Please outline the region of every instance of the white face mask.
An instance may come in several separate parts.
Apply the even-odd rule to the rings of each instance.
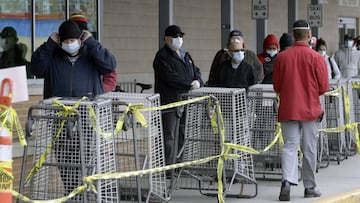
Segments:
[[[234,63],[235,62],[237,64],[239,64],[244,58],[244,51],[237,51],[239,52],[234,52],[232,58]]]
[[[172,38],[172,44],[173,48],[178,49],[180,49],[183,43],[183,38],[181,37],[175,37],[177,38]]]
[[[352,40],[349,40],[345,41],[345,47],[347,48],[351,48],[353,45],[353,41]]]
[[[271,55],[270,56],[270,57],[274,57],[278,52],[277,50],[267,50],[267,52],[266,50],[267,54]]]
[[[318,53],[319,53],[323,56],[327,55],[326,54],[326,50],[319,50]]]
[[[80,44],[78,40],[74,41],[73,43],[69,44],[67,44],[63,42],[62,45],[62,49],[71,55],[74,55],[78,53],[76,52],[78,52],[80,48]]]

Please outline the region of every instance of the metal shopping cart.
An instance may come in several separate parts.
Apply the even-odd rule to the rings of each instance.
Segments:
[[[347,82],[347,89],[346,87],[348,97],[344,96],[345,104],[345,105],[349,105],[349,112],[345,112],[345,120],[349,118],[349,123],[360,122],[360,77],[352,77],[354,78],[350,78]],[[352,130],[347,132],[346,143],[347,149],[349,153],[349,155],[355,155],[357,150],[356,141],[354,130]],[[358,131],[360,131],[360,125],[358,125]],[[348,101],[345,100],[348,99]]]
[[[52,98],[43,101],[29,109],[28,118],[26,128],[29,144],[24,150],[24,154],[20,187],[20,193],[28,196],[34,200],[47,200],[64,197],[78,187],[84,184],[83,177],[95,174],[103,174],[115,172],[116,168],[111,107],[111,100],[100,99],[88,100],[90,99],[83,100],[72,98]],[[117,195],[119,191],[115,180],[97,180],[94,184],[97,190],[97,194],[88,189],[78,194],[66,202],[119,202]],[[31,173],[27,167],[28,159],[32,159],[32,166]],[[57,101],[61,105],[54,106],[53,101]],[[70,106],[74,106],[72,110],[68,111]]]
[[[204,87],[192,91],[184,96],[187,99],[210,95],[216,98],[220,104],[225,128],[225,140],[222,140],[218,131],[213,129],[211,125],[211,115],[216,109],[216,105],[209,107],[209,101],[205,101],[189,104],[185,106],[185,138],[183,148],[179,150],[178,156],[183,161],[191,161],[220,154],[223,146],[223,142],[236,144],[251,147],[249,133],[248,116],[246,108],[246,93],[245,89],[224,88],[214,88]],[[247,198],[251,198],[257,196],[257,183],[254,176],[254,169],[252,159],[252,155],[248,153],[235,150],[231,152],[239,155],[239,158],[230,158],[224,162],[223,175],[224,193],[226,197]],[[202,195],[213,196],[217,195],[218,187],[217,171],[218,163],[217,159],[206,163],[182,168],[178,172],[174,187],[176,189],[190,189],[199,190]],[[249,185],[252,187],[244,187]]]
[[[249,122],[251,139],[253,148],[259,151],[263,150],[271,144],[275,138],[280,132],[280,125],[277,121],[278,100],[271,84],[256,84],[258,85],[251,86],[248,91],[248,100]],[[272,180],[281,180],[282,176],[281,161],[281,156],[282,146],[279,140],[274,143],[270,149],[258,155],[254,155],[255,174],[257,179]],[[299,153],[299,167],[300,169],[302,164],[301,154]],[[299,179],[301,179],[301,170],[299,170]]]
[[[123,130],[116,134],[114,139],[116,155],[117,171],[122,172],[156,168],[165,166],[161,114],[159,110],[141,112],[147,122],[147,128],[141,125],[130,111],[125,118]],[[119,196],[122,202],[130,202],[134,201],[141,202],[167,202],[169,198],[167,189],[165,171],[160,172],[155,172],[149,175],[118,179],[119,189]],[[160,98],[159,94],[144,94],[136,93],[114,92],[110,92],[99,96],[102,98],[111,99],[112,101],[113,118],[115,127],[117,122],[122,115],[129,104],[142,104],[145,108],[152,107],[158,107],[160,104]]]
[[[331,91],[324,94],[325,98],[325,108],[326,122],[327,128],[336,128],[345,125],[344,116],[343,92],[342,94],[343,89],[343,85],[341,81],[332,80],[330,83],[331,87]],[[345,131],[339,132],[331,132],[327,133],[328,137],[328,146],[329,150],[330,160],[335,160],[338,164],[347,157],[348,152],[346,146]]]

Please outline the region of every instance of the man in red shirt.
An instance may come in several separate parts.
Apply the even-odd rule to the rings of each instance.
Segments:
[[[323,113],[319,97],[329,89],[329,83],[327,69],[325,62],[320,54],[310,48],[308,43],[311,38],[311,33],[309,24],[304,20],[297,20],[293,26],[293,35],[295,39],[294,46],[278,54],[274,63],[273,80],[274,91],[280,95],[280,103],[278,113],[278,121],[281,122],[281,127],[284,140],[282,155],[282,184],[279,199],[281,201],[290,201],[290,185],[298,185],[298,161],[297,148],[300,143],[300,139],[302,135],[301,149],[303,153],[303,163],[302,170],[303,184],[305,188],[304,197],[317,197],[321,196],[320,191],[316,189],[315,174],[317,159],[317,133],[319,126],[319,122]]]

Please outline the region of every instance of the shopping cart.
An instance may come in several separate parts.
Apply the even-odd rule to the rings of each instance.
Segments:
[[[225,140],[222,140],[219,132],[213,129],[211,123],[211,117],[217,109],[216,105],[209,105],[209,100],[189,104],[185,106],[185,138],[183,148],[179,149],[178,158],[184,162],[197,160],[203,158],[219,155],[223,146],[223,142],[236,144],[251,147],[249,133],[248,116],[246,108],[246,93],[245,89],[224,88],[214,88],[204,87],[199,89],[193,90],[188,94],[183,95],[184,99],[188,99],[211,95],[219,102],[225,128]],[[226,197],[247,198],[251,198],[257,196],[257,183],[254,176],[254,169],[252,159],[252,155],[248,153],[234,150],[230,152],[239,155],[239,158],[230,158],[224,162],[223,175],[224,193]],[[209,196],[216,196],[218,193],[218,182],[217,175],[218,159],[209,162],[192,166],[188,166],[180,169],[177,174],[177,177],[173,189],[188,189],[199,190],[201,194]]]
[[[84,184],[83,177],[95,174],[103,174],[116,172],[116,168],[111,107],[111,100],[98,99],[90,100],[83,100],[72,98],[53,98],[42,101],[37,105],[30,107],[28,114],[28,120],[26,124],[27,139],[31,142],[24,149],[24,153],[21,178],[20,183],[20,193],[28,196],[34,200],[47,200],[64,197],[78,187]],[[66,202],[119,202],[117,195],[118,191],[116,180],[97,180],[94,184],[98,193],[96,195],[90,188],[78,194]],[[68,106],[79,105],[70,112],[64,113]],[[32,159],[32,165],[31,172],[27,167],[28,159]],[[56,106],[52,105],[54,101],[58,101],[61,105]],[[89,112],[93,111],[94,115]]]
[[[344,112],[349,114],[344,118],[350,120],[348,123],[360,122],[360,77],[352,77],[354,78],[350,78],[347,82],[347,87],[346,89],[348,94],[348,98],[346,98],[345,96],[343,100],[348,99],[349,107],[349,112]],[[347,131],[346,144],[349,155],[355,155],[357,150],[355,135],[354,130],[350,130],[352,131]],[[360,133],[360,125],[358,125],[358,130]],[[346,117],[348,116],[349,118]]]
[[[164,157],[163,136],[161,123],[161,114],[159,110],[141,112],[147,123],[147,127],[142,126],[134,116],[131,111],[127,113],[124,122],[123,130],[115,135],[115,146],[117,167],[117,171],[122,172],[141,170],[161,167],[165,166]],[[122,202],[130,202],[134,201],[141,202],[152,202],[156,201],[167,202],[169,198],[167,189],[165,171],[160,172],[155,172],[149,175],[125,178],[119,179],[119,196]],[[140,104],[144,107],[158,107],[160,104],[160,98],[159,94],[144,94],[136,93],[114,92],[110,92],[99,96],[103,98],[112,100],[112,105],[114,125],[115,126],[120,117],[124,114],[125,110],[129,104]]]
[[[327,93],[324,94],[325,98],[325,108],[326,122],[327,128],[336,128],[345,125],[344,116],[344,112],[343,95],[342,91],[344,84],[340,81],[331,80],[330,82],[331,90]],[[338,164],[347,157],[348,151],[347,153],[345,134],[345,130],[340,132],[331,132],[327,133],[328,137],[328,144],[329,150],[330,160],[337,161]]]
[[[330,160],[329,150],[328,141],[328,136],[326,132],[320,130],[322,129],[326,129],[327,127],[326,118],[326,114],[324,113],[321,122],[320,120],[318,135],[318,149],[317,158],[318,162],[316,171],[317,169],[317,172],[319,168],[325,168],[329,166]],[[320,101],[323,109],[325,109],[325,96],[323,95],[320,96]]]
[[[248,99],[249,122],[251,139],[253,148],[259,151],[262,151],[272,143],[276,135],[280,133],[280,125],[277,121],[277,116],[278,102],[276,94],[273,89],[273,85],[269,84],[259,84],[249,87],[247,100]],[[264,152],[254,156],[254,162],[256,179],[271,180],[281,180],[282,177],[281,160],[282,145],[280,144],[280,140],[279,140],[273,144],[271,148]],[[299,169],[302,165],[302,161],[301,154],[299,151]],[[301,170],[299,170],[299,179],[301,179]]]

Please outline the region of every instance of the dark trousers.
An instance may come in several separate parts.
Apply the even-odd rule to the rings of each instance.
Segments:
[[[168,165],[172,164],[176,162],[174,156],[176,156],[178,152],[183,146],[184,142],[185,126],[185,117],[183,114],[179,116],[175,109],[174,111],[170,111],[162,113],[162,117],[163,133],[164,137],[165,155],[165,164]],[[178,143],[175,143],[175,136],[178,136]],[[180,125],[178,126],[177,127],[178,119],[180,119]],[[177,144],[177,150],[175,153],[175,144]],[[178,129],[178,133],[176,132]]]

